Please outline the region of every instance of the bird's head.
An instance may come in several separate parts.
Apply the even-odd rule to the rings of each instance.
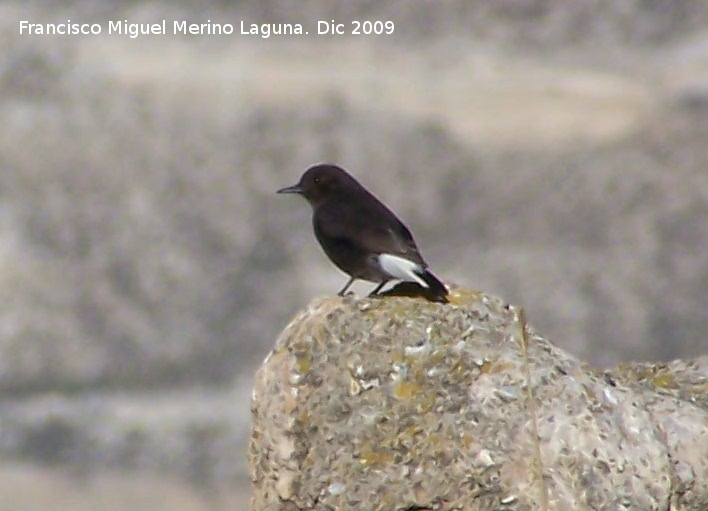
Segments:
[[[305,197],[312,206],[316,206],[328,198],[350,189],[356,189],[360,186],[358,182],[342,168],[333,164],[317,164],[307,169],[297,184],[277,190],[277,193],[292,193],[299,194]]]

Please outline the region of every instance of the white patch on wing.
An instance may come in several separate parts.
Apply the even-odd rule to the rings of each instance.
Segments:
[[[426,288],[430,287],[416,272],[422,271],[421,267],[417,264],[409,260],[402,257],[384,253],[379,255],[378,260],[380,265],[383,270],[394,278],[404,281],[415,282]]]

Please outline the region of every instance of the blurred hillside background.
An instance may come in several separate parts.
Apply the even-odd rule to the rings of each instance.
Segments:
[[[576,0],[328,2],[104,2],[0,2],[0,296],[0,510],[166,510],[247,509],[248,483],[245,460],[252,374],[288,320],[313,297],[334,294],[346,281],[321,252],[313,237],[306,202],[273,194],[277,188],[294,183],[309,164],[327,160],[345,165],[409,224],[434,271],[445,280],[488,292],[525,307],[531,324],[562,347],[601,368],[630,360],[668,360],[708,352],[708,2],[685,0]],[[394,20],[393,36],[350,37],[164,36],[19,36],[21,19],[37,22],[144,22],[187,19],[192,22],[316,24],[316,20]]]

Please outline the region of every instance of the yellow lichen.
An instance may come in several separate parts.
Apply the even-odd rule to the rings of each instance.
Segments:
[[[394,385],[393,393],[394,397],[400,400],[409,400],[418,394],[422,392],[422,387],[416,383],[410,382],[399,382]]]
[[[309,372],[311,368],[312,363],[311,358],[308,354],[303,354],[301,355],[296,355],[296,361],[297,369],[298,373],[303,374]]]
[[[464,448],[469,448],[474,443],[474,439],[471,435],[465,434],[461,434],[459,439],[460,445]]]
[[[479,292],[457,288],[455,288],[449,293],[448,298],[449,303],[453,305],[459,306],[466,305],[479,300],[481,296]]]
[[[390,463],[391,459],[392,459],[391,454],[387,452],[377,451],[374,450],[369,447],[364,447],[360,452],[358,457],[361,464],[366,466],[379,465]]]
[[[305,426],[309,424],[310,420],[310,416],[308,412],[304,409],[299,415],[298,413],[297,419],[298,423]]]
[[[651,382],[654,387],[661,388],[673,388],[677,386],[673,377],[667,374],[662,374],[652,378]]]

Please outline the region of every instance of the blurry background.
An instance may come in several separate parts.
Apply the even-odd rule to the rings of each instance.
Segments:
[[[706,353],[708,269],[708,4],[691,0],[616,1],[577,0],[326,2],[265,1],[254,2],[53,2],[1,2],[0,7],[0,506],[1,510],[164,510],[246,509],[248,498],[246,463],[251,376],[288,320],[313,297],[334,294],[346,280],[323,256],[311,232],[309,206],[301,199],[274,195],[274,189],[294,183],[308,164],[326,160],[345,165],[409,224],[434,271],[444,279],[525,306],[532,325],[563,347],[601,368],[629,360],[666,360]],[[19,36],[19,19],[35,22],[97,22],[107,31],[107,20],[234,23],[303,23],[312,34],[300,37],[216,36]],[[393,36],[314,36],[317,20],[394,20]]]

